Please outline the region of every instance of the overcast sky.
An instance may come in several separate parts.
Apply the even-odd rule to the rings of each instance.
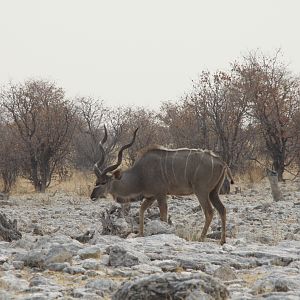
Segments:
[[[300,75],[300,0],[218,0],[180,0],[122,0],[118,1],[108,0],[0,0],[0,85],[5,84],[11,80],[18,82],[29,78],[46,79],[52,80],[65,89],[67,96],[90,96],[102,99],[110,106],[133,104],[157,109],[162,101],[179,99],[191,86],[191,81],[203,70],[225,69],[229,67],[229,63],[251,50],[258,48],[271,55],[276,49],[281,48],[291,70]]]

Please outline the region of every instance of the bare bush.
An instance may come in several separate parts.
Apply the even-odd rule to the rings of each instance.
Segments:
[[[294,151],[294,155],[295,159],[294,159],[296,170],[296,176],[299,175],[300,171],[300,129],[300,109],[296,112],[293,118],[293,120],[291,128],[291,133],[294,137],[293,142],[294,140],[294,145],[293,149]]]
[[[74,140],[75,156],[74,160],[75,166],[81,169],[90,170],[91,168],[96,162],[101,154],[99,146],[99,142],[103,136],[104,125],[105,125],[109,133],[107,142],[105,144],[105,160],[102,167],[104,167],[109,164],[114,158],[115,148],[121,137],[124,117],[123,118],[124,112],[122,108],[112,109],[107,107],[102,100],[95,99],[90,97],[84,97],[76,99],[78,115],[78,125]]]
[[[1,96],[2,104],[7,113],[8,121],[17,128],[18,140],[24,152],[25,159],[22,165],[23,171],[23,175],[33,183],[36,191],[43,192],[50,184],[52,176],[58,165],[62,165],[71,150],[71,146],[72,136],[75,129],[75,112],[71,103],[64,98],[64,91],[53,83],[48,81],[38,80],[29,80],[21,84],[9,84],[7,88],[2,91]]]
[[[165,125],[164,129],[168,131],[168,141],[170,146],[176,148],[184,147],[197,148],[209,148],[210,136],[209,127],[207,122],[205,118],[198,118],[197,113],[193,107],[189,105],[185,98],[173,103],[171,102],[166,102],[162,104],[159,116],[161,120]]]
[[[4,123],[0,125],[0,137],[1,141],[0,146],[0,171],[3,183],[3,193],[9,193],[12,187],[21,171],[21,168],[24,157],[24,152],[16,137],[17,136],[16,132],[16,128]]]
[[[185,99],[191,106],[195,112],[196,118],[203,121],[202,130],[207,146],[212,149],[220,155],[228,165],[232,167],[237,166],[241,166],[245,160],[245,156],[253,149],[250,146],[253,139],[250,122],[247,119],[246,113],[248,108],[246,99],[239,87],[238,79],[232,74],[219,71],[213,74],[209,72],[203,72],[198,80],[193,82],[194,91]]]
[[[121,144],[128,140],[131,136],[133,131],[137,128],[139,128],[139,133],[137,136],[135,144],[130,148],[128,150],[128,154],[127,161],[129,165],[133,164],[136,158],[138,151],[150,145],[159,144],[166,145],[167,141],[165,131],[158,119],[157,115],[154,111],[143,108],[136,107],[138,108],[126,108],[124,112],[123,118],[122,129],[122,137],[120,140]]]
[[[299,133],[292,130],[292,121],[296,113],[299,112],[300,103],[299,99],[300,83],[299,78],[295,76],[290,72],[285,64],[280,60],[280,50],[273,56],[268,56],[254,52],[245,57],[243,62],[234,64],[234,69],[240,77],[241,87],[250,107],[249,115],[257,125],[257,133],[263,137],[265,144],[265,152],[272,161],[272,167],[278,174],[279,181],[283,181],[283,171],[294,161]]]
[[[75,166],[81,169],[90,169],[96,161],[100,154],[98,145],[100,137],[102,134],[104,118],[107,112],[107,109],[102,101],[88,97],[82,97],[76,99],[77,112],[78,124],[76,132],[74,136],[74,147],[75,153],[74,162]]]

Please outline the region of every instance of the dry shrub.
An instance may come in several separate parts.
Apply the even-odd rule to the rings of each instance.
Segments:
[[[244,173],[239,175],[239,179],[241,182],[253,184],[255,183],[259,183],[265,176],[265,172],[263,168],[259,166],[255,165],[250,165]]]

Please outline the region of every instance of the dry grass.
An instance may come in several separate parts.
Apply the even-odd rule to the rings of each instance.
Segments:
[[[47,190],[47,193],[55,193],[58,191],[63,191],[67,193],[74,193],[80,196],[89,196],[92,190],[95,181],[94,174],[85,172],[76,171],[72,171],[72,175],[67,179],[63,181],[57,180],[59,179],[54,179],[51,184]],[[31,183],[27,180],[23,178],[18,178],[16,183],[12,189],[11,194],[15,195],[19,195],[30,194],[35,193],[34,188]]]
[[[23,178],[19,177],[16,182],[13,186],[11,191],[10,194],[16,194],[20,195],[25,194],[29,194],[34,193],[34,188],[31,183]]]
[[[247,169],[248,170],[244,173],[239,175],[237,180],[246,184],[252,184],[260,182],[265,176],[265,170],[259,166],[255,165],[254,165]]]
[[[88,173],[87,172],[73,171],[71,177],[64,181],[54,181],[49,188],[49,191],[55,192],[57,190],[62,190],[66,192],[75,193],[80,196],[89,196],[91,192],[94,185],[95,179],[95,178],[94,174]]]
[[[180,236],[179,237],[184,239],[188,241],[199,241],[200,238],[201,228],[187,227],[189,228],[181,229],[176,230],[176,235]]]
[[[253,271],[250,273],[246,273],[241,276],[244,281],[246,282],[247,286],[251,287],[256,281],[261,279],[265,277],[267,274],[268,273],[257,272],[253,272]]]

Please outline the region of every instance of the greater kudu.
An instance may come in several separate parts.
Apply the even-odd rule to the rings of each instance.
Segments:
[[[226,243],[226,210],[219,198],[219,190],[227,173],[233,183],[232,175],[226,163],[221,160],[219,156],[208,150],[192,149],[185,148],[179,149],[169,149],[159,146],[154,146],[143,150],[133,166],[123,171],[117,169],[121,164],[123,151],[128,148],[134,143],[137,130],[135,130],[132,141],[119,150],[117,163],[101,171],[99,167],[105,158],[101,158],[100,162],[95,164],[95,173],[97,177],[96,185],[91,195],[92,200],[98,198],[100,194],[110,193],[116,199],[131,199],[143,195],[145,199],[142,203],[140,209],[140,234],[142,237],[144,230],[144,213],[146,209],[150,207],[156,199],[158,202],[162,221],[167,221],[167,195],[185,195],[196,194],[205,216],[205,224],[202,231],[200,239],[204,240],[213,216],[213,205],[220,215],[222,224],[221,244]],[[103,143],[100,143],[101,152],[104,156]]]

